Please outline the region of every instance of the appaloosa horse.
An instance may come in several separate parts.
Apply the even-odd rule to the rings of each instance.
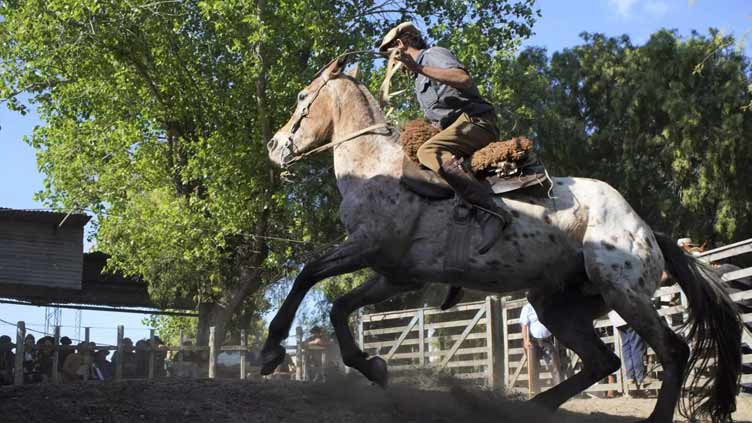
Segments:
[[[671,422],[689,367],[698,363],[708,380],[706,389],[693,391],[686,411],[689,415],[706,414],[716,422],[727,421],[735,407],[735,394],[740,371],[740,322],[733,303],[720,287],[718,277],[697,260],[684,254],[669,238],[654,233],[616,190],[602,181],[580,178],[554,178],[550,199],[512,193],[498,198],[515,217],[502,238],[483,256],[469,250],[467,269],[460,277],[443,266],[452,248],[446,238],[453,221],[454,200],[430,201],[406,189],[400,182],[404,157],[396,132],[385,123],[385,116],[368,90],[351,75],[342,74],[343,58],[333,61],[299,94],[297,108],[289,122],[268,143],[270,160],[284,167],[310,153],[328,148],[334,149],[334,169],[342,199],[340,214],[348,235],[345,242],[305,265],[271,324],[263,352],[263,374],[271,373],[285,356],[280,342],[287,338],[296,311],[307,292],[321,279],[369,267],[379,276],[333,302],[331,317],[345,363],[383,387],[387,380],[386,363],[379,357],[368,358],[357,346],[346,322],[354,310],[436,281],[500,294],[529,289],[528,296],[540,319],[561,342],[580,356],[584,367],[578,374],[532,399],[551,410],[618,369],[621,362],[600,339],[591,325],[594,318],[614,308],[654,349],[663,367],[663,383],[656,405],[648,421],[659,423]],[[678,280],[689,301],[691,351],[684,339],[672,331],[650,302],[664,269]],[[470,245],[477,245],[481,237],[479,225],[471,223]],[[710,368],[706,359],[715,358],[715,366]]]

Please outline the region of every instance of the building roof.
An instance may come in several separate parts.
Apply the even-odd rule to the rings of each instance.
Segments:
[[[10,220],[43,223],[51,223],[59,226],[66,225],[72,225],[82,227],[92,218],[84,213],[67,213],[38,209],[16,209],[0,207],[0,221],[6,221]]]

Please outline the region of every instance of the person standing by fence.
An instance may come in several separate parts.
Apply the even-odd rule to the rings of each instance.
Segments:
[[[608,315],[611,323],[618,332],[621,340],[622,356],[622,363],[629,384],[635,385],[638,391],[643,384],[648,384],[653,382],[652,378],[646,378],[646,369],[644,360],[647,352],[647,346],[643,340],[634,329],[630,327],[618,313],[611,311]]]
[[[539,391],[538,382],[539,376],[538,359],[542,357],[552,377],[553,385],[559,384],[561,380],[561,367],[558,347],[556,345],[555,340],[551,333],[539,320],[534,308],[528,303],[522,308],[520,316],[520,324],[522,327],[523,345],[528,357],[530,393],[536,393]]]

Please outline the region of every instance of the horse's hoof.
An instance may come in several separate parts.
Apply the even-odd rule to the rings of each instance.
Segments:
[[[367,360],[368,368],[368,379],[380,386],[381,388],[385,388],[387,384],[388,380],[388,376],[387,365],[386,361],[379,357],[374,357]]]
[[[286,353],[285,349],[279,345],[263,349],[261,356],[262,360],[261,375],[268,375],[274,372],[274,371],[284,360]]]

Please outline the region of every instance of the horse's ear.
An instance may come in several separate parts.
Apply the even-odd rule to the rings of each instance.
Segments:
[[[341,56],[330,63],[327,68],[325,72],[326,75],[331,78],[339,75],[346,65],[348,56]]]
[[[346,74],[354,79],[356,79],[359,71],[359,63],[356,63],[350,70],[346,72]]]

